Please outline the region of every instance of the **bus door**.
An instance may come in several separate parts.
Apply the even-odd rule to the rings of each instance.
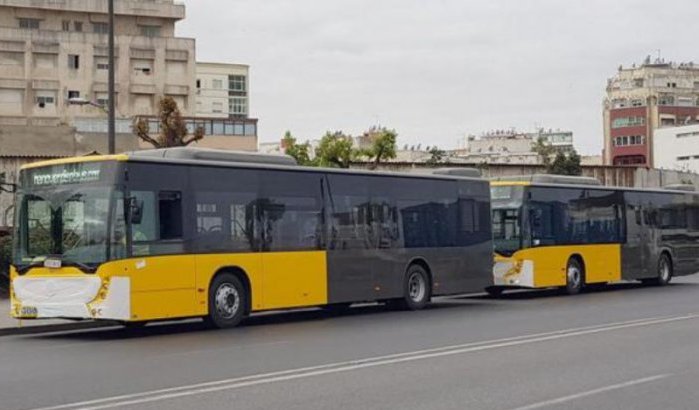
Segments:
[[[626,192],[626,242],[622,247],[622,279],[635,279],[646,277],[648,273],[647,268],[648,260],[650,256],[650,225],[648,207],[644,205],[639,194]]]

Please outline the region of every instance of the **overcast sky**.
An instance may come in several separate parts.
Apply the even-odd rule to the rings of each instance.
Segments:
[[[251,68],[251,115],[260,119],[259,137],[262,142],[279,140],[287,128],[301,139],[319,138],[326,130],[342,130],[356,135],[376,123],[398,130],[400,144],[438,145],[444,148],[455,147],[460,136],[501,128],[533,129],[537,126],[574,130],[577,148],[584,153],[599,153],[602,145],[602,101],[607,78],[615,73],[617,66],[640,62],[649,54],[677,61],[697,60],[699,0],[480,0],[186,0],[188,19],[178,24],[178,35],[197,38],[197,60],[250,64]]]

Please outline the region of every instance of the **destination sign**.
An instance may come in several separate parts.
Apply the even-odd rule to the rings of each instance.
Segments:
[[[30,185],[35,187],[54,186],[89,183],[99,181],[104,177],[101,163],[96,162],[94,163],[77,163],[53,166],[42,168],[31,169],[26,171],[24,180]]]

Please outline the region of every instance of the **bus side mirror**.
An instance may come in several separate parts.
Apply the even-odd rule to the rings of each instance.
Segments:
[[[128,198],[128,218],[130,223],[135,225],[141,224],[143,213],[143,201],[135,198]]]

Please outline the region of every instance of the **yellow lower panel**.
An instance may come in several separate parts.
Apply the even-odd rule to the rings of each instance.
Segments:
[[[194,310],[195,304],[195,297],[192,289],[183,289],[181,290],[173,290],[138,292],[132,292],[131,297],[131,319],[135,321],[190,317],[197,316]]]
[[[239,268],[245,272],[250,282],[251,292],[251,304],[252,310],[260,310],[264,308],[263,297],[263,289],[264,283],[263,279],[262,258],[262,253],[241,253],[237,254],[212,254],[196,255],[195,259],[197,275],[196,280],[196,287],[197,313],[205,316],[208,312],[208,289],[213,277],[218,271],[228,268]]]
[[[599,283],[612,282],[621,280],[621,244],[605,244],[598,245],[546,246],[522,250],[515,253],[510,259],[521,261],[531,261],[533,265],[534,287],[549,287],[566,286],[566,268],[569,258],[574,255],[579,255],[584,260],[586,283]]]
[[[295,252],[263,253],[264,285],[264,309],[270,309],[327,304],[327,260],[325,251],[314,251],[312,252]]]

